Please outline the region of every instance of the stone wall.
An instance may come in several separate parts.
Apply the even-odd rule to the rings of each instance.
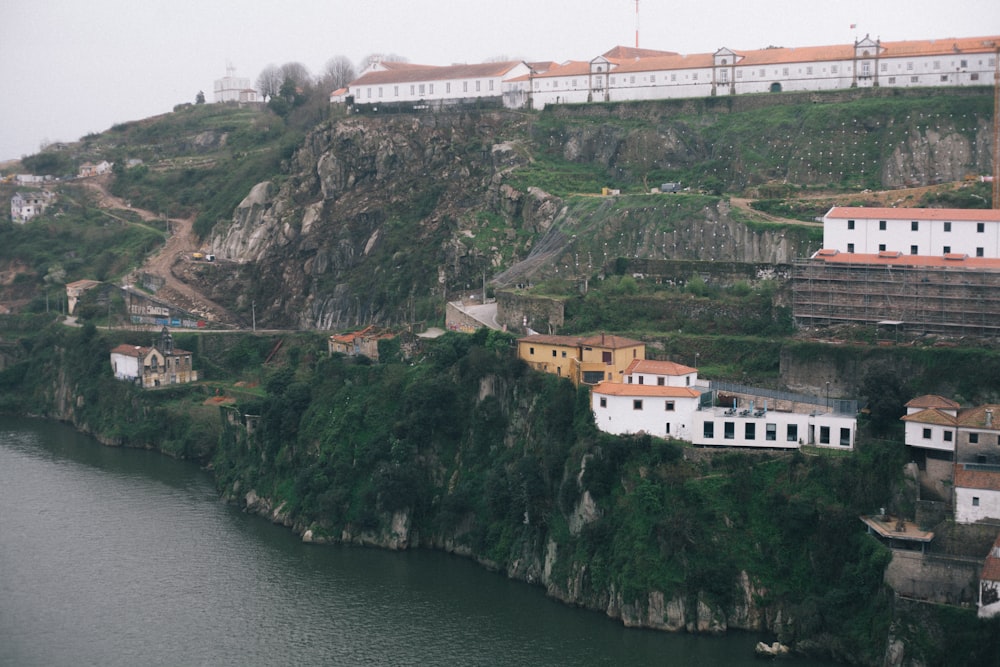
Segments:
[[[918,551],[910,551],[895,549],[893,553],[893,558],[885,572],[884,581],[898,593],[905,596],[935,602],[949,604],[974,603],[978,595],[978,579],[983,560],[978,559],[927,554],[922,554]]]
[[[564,323],[564,304],[562,300],[541,296],[535,296],[499,289],[496,294],[497,304],[497,322],[512,332],[525,333],[526,327],[543,334],[556,334]]]

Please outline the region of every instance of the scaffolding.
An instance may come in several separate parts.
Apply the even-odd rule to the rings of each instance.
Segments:
[[[852,323],[874,325],[886,321],[896,321],[900,329],[908,332],[996,337],[1000,335],[1000,269],[941,265],[911,265],[838,262],[834,263],[811,259],[795,261],[793,268],[792,289],[793,315],[797,325],[810,326]]]

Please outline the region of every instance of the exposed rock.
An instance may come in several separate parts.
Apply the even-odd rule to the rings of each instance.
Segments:
[[[771,645],[761,641],[756,644],[755,649],[755,654],[760,657],[774,658],[779,657],[784,657],[789,655],[790,651],[789,647],[778,642],[773,642]]]

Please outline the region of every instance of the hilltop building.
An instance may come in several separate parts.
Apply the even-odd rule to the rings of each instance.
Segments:
[[[198,381],[198,373],[193,368],[191,352],[174,347],[172,337],[165,326],[161,331],[160,340],[149,347],[122,344],[111,350],[110,360],[115,379],[132,382],[143,388],[150,388]]]
[[[846,253],[873,254],[887,252],[914,256],[1000,258],[1000,210],[968,209],[834,207],[823,217],[824,229],[823,249]]]
[[[51,204],[54,198],[54,193],[47,191],[34,191],[30,192],[15,192],[11,199],[11,221],[23,224],[36,217],[44,213],[45,209]]]
[[[528,363],[533,369],[568,378],[576,385],[595,385],[602,382],[621,382],[632,361],[645,359],[645,343],[614,335],[602,334],[586,337],[535,334],[518,339],[518,357]]]
[[[701,97],[791,91],[814,91],[888,87],[991,86],[1000,36],[885,42],[867,36],[851,44],[746,50],[723,47],[711,53],[691,54],[618,46],[587,61],[436,66],[378,62],[347,86],[347,94],[331,95],[331,102],[343,101],[375,111],[378,105],[394,105],[398,109],[423,110],[470,102],[481,103],[486,97],[508,108],[543,108],[550,105]]]
[[[235,77],[235,67],[231,64],[227,64],[227,73],[225,77],[214,80],[214,102],[219,103],[231,102],[242,103],[256,103],[258,99],[258,93],[253,87],[249,78]]]
[[[102,161],[98,163],[85,162],[79,167],[78,174],[78,178],[84,178],[101,175],[108,173],[112,170],[114,164],[102,159]]]
[[[384,331],[372,325],[358,331],[332,335],[328,338],[328,350],[330,354],[339,353],[348,356],[365,356],[374,361],[379,361],[378,341],[395,338],[395,334]]]

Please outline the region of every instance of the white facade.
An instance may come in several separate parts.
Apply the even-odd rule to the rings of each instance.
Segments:
[[[856,420],[855,416],[826,412],[797,413],[773,411],[752,406],[748,408],[713,408],[696,412],[693,417],[693,443],[697,445],[714,446],[796,449],[804,445],[842,449],[854,449],[856,434]]]
[[[1000,210],[950,209],[834,207],[823,217],[824,227],[823,248],[846,253],[875,254],[882,252],[898,252],[904,255],[936,256],[957,255],[1000,259]]]
[[[53,196],[52,193],[45,191],[39,192],[17,192],[12,196],[10,204],[11,221],[22,224],[43,213],[46,207],[51,201]]]
[[[524,106],[526,99],[519,84],[505,85],[504,81],[526,75],[530,70],[524,62],[510,62],[444,66],[421,66],[402,63],[375,63],[357,79],[349,84],[347,96],[352,96],[354,105],[374,105],[391,103],[412,104],[429,104],[433,102],[457,102],[465,100],[495,98],[502,101],[505,106],[515,108]]]
[[[982,520],[990,520],[1000,522],[1000,491],[960,487],[955,487],[955,523],[966,524],[975,523]]]
[[[943,419],[941,413],[933,409],[916,413],[911,416],[904,417],[905,425],[904,437],[905,443],[909,446],[940,451],[955,452],[956,429],[953,418],[949,423]]]
[[[592,389],[592,407],[597,427],[604,432],[620,435],[633,434],[642,432],[662,438],[671,438],[692,441],[692,417],[697,410],[700,402],[701,391],[693,388],[601,382]]]
[[[140,365],[142,361],[142,348],[135,346],[134,350],[131,354],[121,349],[117,348],[111,352],[110,359],[113,371],[114,377],[119,380],[133,381],[140,377]]]
[[[257,92],[253,87],[249,78],[235,77],[235,68],[231,65],[227,65],[227,76],[220,79],[214,80],[214,101],[218,103],[233,102],[242,103],[257,102]]]

